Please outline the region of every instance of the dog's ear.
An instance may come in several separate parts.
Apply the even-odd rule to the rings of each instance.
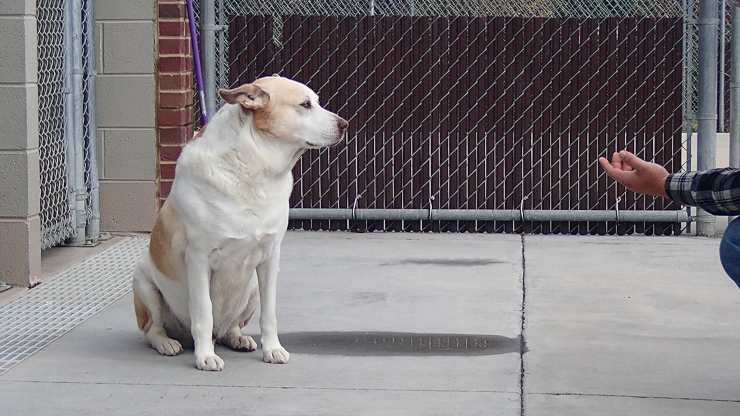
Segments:
[[[219,94],[226,103],[233,104],[239,104],[244,108],[248,110],[258,110],[266,107],[269,102],[270,98],[269,94],[257,85],[253,84],[245,84],[233,89],[220,89]]]

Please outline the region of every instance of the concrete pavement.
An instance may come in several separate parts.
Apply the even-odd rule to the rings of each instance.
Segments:
[[[740,291],[723,275],[716,256],[717,240],[693,238],[517,236],[513,235],[290,233],[286,241],[278,297],[280,330],[283,343],[291,353],[291,362],[283,367],[262,364],[259,352],[241,353],[218,349],[227,366],[223,373],[204,373],[193,369],[191,350],[175,358],[160,357],[148,347],[134,325],[130,294],[0,377],[0,408],[8,415],[150,414],[161,415],[223,410],[238,414],[296,415],[397,414],[521,415],[558,415],[689,414],[740,415],[740,321]],[[525,320],[524,344],[520,338],[523,316]],[[256,326],[251,323],[246,332],[256,334]]]
[[[632,414],[659,415],[705,414],[718,415],[738,415],[740,411],[740,291],[725,275],[718,260],[718,240],[697,238],[628,238],[533,236],[525,238],[527,296],[526,315],[526,338],[530,350],[526,355],[526,403],[528,414],[601,415]]]

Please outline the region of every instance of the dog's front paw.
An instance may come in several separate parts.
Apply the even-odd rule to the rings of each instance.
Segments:
[[[278,346],[278,347],[270,349],[263,349],[263,358],[264,362],[268,363],[277,364],[284,364],[288,363],[290,355],[282,346]]]
[[[201,370],[208,371],[222,371],[224,368],[224,361],[217,355],[213,354],[213,355],[196,356],[195,363],[196,367]]]

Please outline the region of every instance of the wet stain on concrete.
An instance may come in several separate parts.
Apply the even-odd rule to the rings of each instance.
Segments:
[[[412,333],[391,332],[297,332],[280,334],[280,338],[283,345],[293,353],[324,355],[365,356],[480,356],[519,353],[522,345],[519,337],[512,338],[498,335]]]
[[[469,267],[484,266],[496,264],[503,264],[508,262],[506,262],[493,259],[479,258],[408,258],[393,262],[381,264],[384,266],[401,265],[427,265],[436,266],[459,267]]]

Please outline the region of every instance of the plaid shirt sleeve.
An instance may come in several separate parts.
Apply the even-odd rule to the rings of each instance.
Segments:
[[[700,172],[690,172],[670,175],[666,181],[666,192],[669,198],[684,205],[695,206],[715,215],[740,215],[740,169],[723,168]]]

